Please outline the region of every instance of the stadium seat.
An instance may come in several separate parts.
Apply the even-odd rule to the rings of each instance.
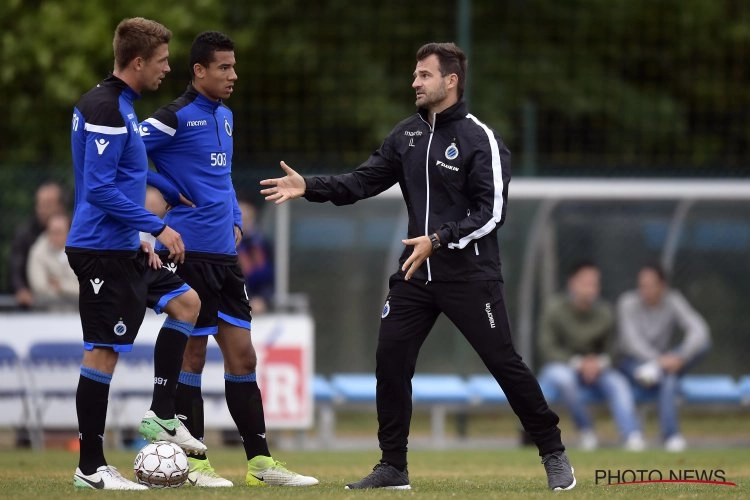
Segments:
[[[21,361],[14,349],[10,346],[0,343],[0,427],[10,426],[24,431],[32,446],[36,448],[41,444],[39,438],[39,430],[35,422],[35,415],[32,407],[30,395]]]
[[[742,404],[746,405],[750,405],[750,374],[741,376],[738,383],[738,390],[740,391],[740,395]]]
[[[680,393],[686,403],[732,403],[736,404],[740,402],[740,391],[737,384],[731,376],[727,375],[686,375],[680,379]]]
[[[30,384],[36,420],[41,429],[50,428],[77,429],[77,418],[75,406],[75,399],[80,373],[80,367],[83,355],[83,346],[80,341],[76,342],[41,342],[30,345],[28,357],[25,363],[25,368]]]

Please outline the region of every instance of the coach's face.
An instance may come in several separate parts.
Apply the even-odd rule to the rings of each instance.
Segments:
[[[441,75],[439,60],[437,55],[433,54],[419,61],[418,60],[414,73],[414,78],[412,86],[416,93],[416,99],[415,103],[418,108],[426,109],[433,113],[437,113],[445,109],[453,104],[457,101],[457,94],[456,87],[458,78],[456,74]]]
[[[195,64],[194,69],[195,75],[194,86],[203,94],[207,97],[215,101],[221,99],[226,99],[231,96],[236,81],[238,77],[235,68],[235,56],[233,51],[215,51],[213,60],[206,68],[199,64]]]
[[[169,55],[168,44],[160,44],[149,59],[141,59],[139,62],[139,79],[141,86],[141,90],[148,90],[153,91],[158,89],[163,79],[170,70],[168,59]]]

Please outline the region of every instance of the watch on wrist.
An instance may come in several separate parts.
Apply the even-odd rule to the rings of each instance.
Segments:
[[[440,241],[439,238],[436,233],[432,233],[429,237],[430,240],[432,245],[432,249],[433,253],[439,250],[442,246]]]

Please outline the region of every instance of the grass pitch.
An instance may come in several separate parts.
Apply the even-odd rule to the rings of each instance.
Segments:
[[[295,498],[338,499],[373,498],[524,498],[547,498],[551,495],[563,495],[575,498],[705,498],[750,498],[750,452],[746,449],[697,449],[678,454],[655,450],[632,454],[615,448],[592,452],[568,451],[579,483],[573,491],[552,493],[547,490],[545,473],[534,448],[487,450],[414,451],[410,453],[411,491],[349,491],[344,489],[345,483],[357,480],[368,473],[379,457],[377,450],[365,452],[318,451],[312,452],[281,452],[276,458],[287,463],[289,468],[318,478],[322,484],[308,488],[249,488],[244,485],[245,462],[241,448],[225,448],[211,451],[210,458],[217,471],[236,483],[234,488],[212,490],[187,487],[171,490],[154,490],[143,492],[107,492],[73,489],[72,476],[77,463],[77,454],[64,451],[39,452],[12,450],[0,451],[0,497],[6,499],[134,497],[169,499],[233,499],[245,497],[262,498]],[[702,483],[666,483],[606,485],[607,480],[597,478],[604,470],[629,482],[643,470],[646,479],[669,479],[671,473],[691,479],[713,473],[712,478],[737,484],[733,486]],[[127,477],[133,478],[132,463],[136,452],[107,450],[107,459]]]

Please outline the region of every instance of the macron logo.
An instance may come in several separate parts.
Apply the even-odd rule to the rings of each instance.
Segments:
[[[101,138],[95,141],[95,142],[98,152],[99,155],[102,155],[107,146],[111,143],[103,138]]]
[[[99,295],[98,294],[103,284],[103,280],[99,278],[95,278],[90,280],[90,282],[92,285],[95,294]]]

